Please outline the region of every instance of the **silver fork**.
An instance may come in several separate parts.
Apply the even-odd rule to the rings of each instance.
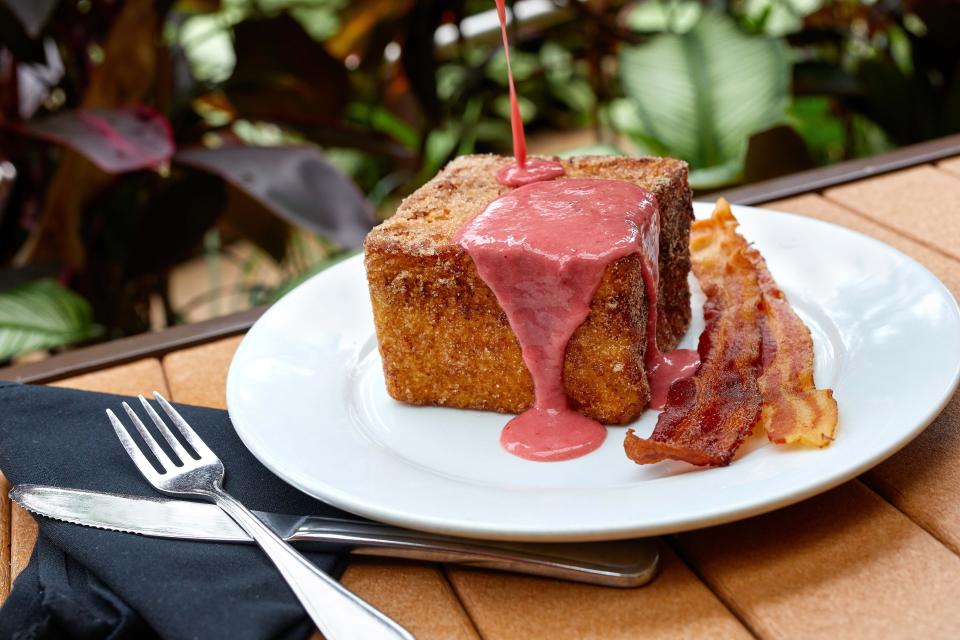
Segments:
[[[106,412],[120,441],[140,472],[154,488],[165,494],[201,498],[216,504],[239,524],[261,547],[277,568],[321,632],[329,639],[356,638],[392,640],[403,639],[413,640],[413,636],[394,621],[332,579],[279,537],[248,509],[223,489],[224,466],[214,452],[210,450],[172,405],[160,393],[154,392],[155,399],[199,457],[191,456],[142,394],[139,399],[148,415],[179,460],[178,466],[160,446],[128,403],[123,402],[124,409],[140,435],[161,466],[163,473],[156,470],[112,410]]]

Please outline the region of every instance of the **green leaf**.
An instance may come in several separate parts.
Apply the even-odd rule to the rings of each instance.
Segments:
[[[702,15],[703,8],[699,2],[692,0],[661,1],[637,2],[626,11],[625,24],[630,29],[639,33],[662,32],[685,33],[695,25]]]
[[[515,83],[519,83],[531,77],[540,70],[540,61],[537,54],[529,53],[511,47],[511,65]],[[486,74],[489,79],[504,86],[508,84],[506,57],[501,47],[490,61],[486,69]]]
[[[550,80],[560,82],[568,80],[573,74],[573,68],[574,62],[573,55],[568,48],[556,42],[548,41],[543,44],[540,50],[540,62]]]
[[[832,113],[831,98],[824,96],[797,96],[789,107],[788,115],[790,123],[804,139],[815,160],[820,164],[826,164],[841,161],[844,155],[846,140],[846,134],[842,120]]]
[[[573,77],[561,82],[549,81],[549,83],[552,94],[565,103],[573,113],[587,113],[591,111],[595,105],[596,99],[593,89],[586,79],[578,77]]]
[[[512,134],[509,122],[502,119],[484,118],[478,122],[474,128],[474,133],[476,140],[495,145],[501,145],[505,144],[509,146]]]
[[[192,71],[194,78],[201,82],[212,83],[220,83],[228,79],[236,66],[236,57],[230,29],[235,22],[242,18],[242,14],[238,16],[235,11],[222,13],[191,15],[185,19],[176,36]]]
[[[646,133],[639,108],[634,102],[626,98],[612,100],[609,105],[607,111],[611,124],[615,129],[629,136],[635,147],[634,152],[641,155],[659,155],[664,156],[672,154],[670,150],[657,140]]]
[[[743,163],[741,159],[736,159],[723,164],[701,169],[691,169],[688,180],[691,187],[698,190],[716,189],[736,182],[741,175]]]
[[[459,129],[449,124],[445,127],[433,129],[429,134],[426,141],[424,152],[423,166],[421,172],[428,179],[434,175],[449,159],[458,145],[459,139]]]
[[[347,109],[347,115],[351,120],[380,133],[384,133],[410,149],[416,149],[419,143],[419,135],[416,130],[400,118],[384,107],[375,105],[371,105],[360,102],[356,102],[349,105]]]
[[[569,158],[578,156],[593,155],[603,155],[620,156],[625,155],[623,150],[611,144],[600,143],[582,146],[557,153],[560,158]]]
[[[444,101],[453,101],[467,79],[468,71],[465,66],[458,64],[445,64],[439,66],[437,70],[437,93],[439,98]]]
[[[88,303],[81,297],[50,279],[43,279],[30,282],[10,290],[0,292],[0,361],[26,352],[71,344],[94,337],[100,330],[92,323],[92,312]]]
[[[785,120],[791,65],[786,44],[783,40],[744,34],[730,18],[717,12],[705,11],[701,19],[686,34],[660,34],[646,44],[624,48],[621,53],[620,72],[624,90],[629,99],[629,112],[621,107],[611,112],[614,123],[627,124],[621,129],[646,148],[658,148],[688,161],[694,169],[718,169],[707,173],[711,182],[721,175],[737,176],[749,135]]]
[[[523,123],[527,124],[535,118],[538,110],[535,102],[521,95],[517,96],[518,105]],[[495,98],[493,102],[493,111],[502,117],[504,120],[509,121],[511,117],[511,107],[508,95],[500,95]]]

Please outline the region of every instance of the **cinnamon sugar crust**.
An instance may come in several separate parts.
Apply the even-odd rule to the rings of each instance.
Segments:
[[[458,228],[509,189],[496,182],[495,172],[513,159],[494,155],[461,156],[448,164],[437,176],[403,201],[395,215],[371,231],[365,242],[365,261],[376,329],[388,392],[397,400],[419,405],[434,405],[518,413],[533,405],[533,382],[521,358],[519,345],[495,296],[479,276],[470,256],[454,242]],[[644,365],[646,338],[646,297],[639,256],[629,255],[609,265],[591,304],[590,314],[568,343],[564,366],[564,385],[574,409],[605,424],[623,424],[633,420],[648,406],[649,392]],[[691,321],[687,276],[690,268],[689,235],[693,215],[686,163],[672,159],[586,156],[562,160],[567,177],[615,179],[633,182],[651,191],[658,200],[661,219],[658,342],[662,350],[673,349]]]

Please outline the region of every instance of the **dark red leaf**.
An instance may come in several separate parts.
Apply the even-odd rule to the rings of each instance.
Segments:
[[[360,247],[364,237],[375,222],[370,205],[351,180],[334,168],[317,148],[305,145],[266,147],[231,145],[213,149],[193,148],[179,151],[174,157],[175,161],[217,174],[289,222],[321,235],[345,248]]]
[[[224,210],[226,194],[224,184],[217,177],[197,171],[186,170],[182,176],[176,170],[170,178],[155,180],[156,186],[149,191],[148,201],[141,205],[139,219],[135,229],[132,224],[116,225],[116,219],[131,215],[129,210],[115,211],[114,225],[107,221],[109,235],[124,231],[131,234],[126,239],[114,237],[115,245],[123,246],[127,253],[124,260],[127,276],[135,276],[168,269],[192,256],[201,245],[205,233],[213,226]],[[113,203],[122,207],[123,199],[118,197]],[[155,176],[147,175],[145,183]]]
[[[331,56],[321,44],[309,36],[295,19],[285,13],[273,18],[243,21],[234,27],[234,46],[237,60],[234,72],[223,89],[241,117],[289,122],[326,123],[334,122],[344,109],[349,91],[349,80],[343,63]]]
[[[119,173],[155,167],[172,157],[175,147],[169,123],[162,115],[146,107],[118,109],[92,109],[67,112],[23,124],[19,130],[27,135],[66,146],[81,154],[107,173]]]

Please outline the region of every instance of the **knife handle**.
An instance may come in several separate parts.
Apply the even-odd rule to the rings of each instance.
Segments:
[[[370,523],[308,517],[301,521],[293,534],[286,539],[291,542],[307,542],[351,547],[351,555],[399,558],[473,566],[615,587],[636,587],[647,583],[655,576],[659,560],[658,545],[651,539],[582,543],[522,543],[470,540]]]

